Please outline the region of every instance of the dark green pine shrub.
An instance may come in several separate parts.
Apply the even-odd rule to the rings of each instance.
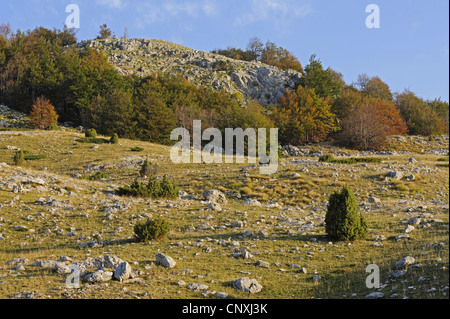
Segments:
[[[98,172],[93,175],[89,176],[84,176],[83,179],[84,179],[92,181],[98,181],[102,179],[107,179],[109,178],[109,174],[106,172]]]
[[[118,134],[114,133],[111,138],[110,141],[111,144],[117,144],[119,143],[119,139]]]
[[[87,129],[85,133],[85,137],[88,138],[95,138],[97,137],[97,133],[95,129]]]
[[[152,240],[161,240],[165,238],[170,231],[170,227],[169,223],[162,219],[156,219],[154,220],[148,220],[144,223],[136,224],[134,228],[135,238],[140,242],[146,242]]]
[[[23,158],[27,161],[35,161],[47,158],[47,156],[42,154],[35,154],[33,155],[25,155],[25,158]]]
[[[319,158],[319,162],[327,162],[329,163],[335,161],[335,159],[333,155],[329,154],[325,155],[324,155]]]
[[[150,164],[150,163],[147,158],[141,167],[140,171],[139,172],[140,176],[143,178],[147,177],[152,178],[158,173],[158,165],[154,163]]]
[[[140,176],[143,178],[150,176],[151,172],[150,164],[148,160],[149,159],[146,159],[141,167],[141,168],[139,172]]]
[[[156,197],[167,198],[177,198],[179,194],[179,192],[175,184],[168,179],[165,175],[163,179],[157,186],[158,182],[157,183],[155,179],[152,179],[149,184],[150,191],[154,188],[150,185],[156,184],[157,190],[156,194],[155,192]]]
[[[25,160],[25,156],[23,150],[18,150],[20,151],[17,151],[13,159],[15,165],[19,165],[23,164]]]
[[[172,182],[165,176],[160,182],[155,178],[151,178],[148,184],[141,183],[136,180],[129,186],[122,187],[117,190],[117,194],[120,196],[141,197],[144,198],[165,198],[172,199],[177,198],[179,193],[176,185]]]
[[[336,192],[330,195],[327,213],[325,218],[326,232],[330,239],[341,241],[351,241],[361,239],[366,239],[368,234],[368,225],[365,218],[359,213],[359,209],[356,198],[352,190],[349,186],[345,186],[341,192]]]

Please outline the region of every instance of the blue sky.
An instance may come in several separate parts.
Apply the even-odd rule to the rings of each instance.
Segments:
[[[126,26],[130,38],[143,38],[160,39],[178,43],[195,49],[208,51],[229,46],[245,48],[250,38],[256,36],[265,42],[269,40],[291,51],[306,66],[311,55],[315,53],[326,67],[330,66],[344,75],[344,80],[348,83],[355,82],[359,73],[366,73],[371,76],[378,76],[389,85],[394,92],[408,88],[424,99],[440,98],[449,102],[449,0],[420,1],[416,0],[341,0],[163,0],[0,0],[0,23],[10,23],[13,30],[21,29],[22,31],[40,26],[62,29],[67,18],[66,5],[77,4],[80,9],[80,28],[77,34],[79,40],[95,38],[101,24],[106,23],[118,37],[122,36]],[[380,7],[380,29],[370,29],[366,28],[366,6],[373,3]]]

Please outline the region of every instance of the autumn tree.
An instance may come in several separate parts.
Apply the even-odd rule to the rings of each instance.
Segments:
[[[54,107],[49,100],[43,97],[38,97],[32,107],[30,115],[29,114],[30,120],[30,126],[35,129],[40,129],[42,130],[53,125],[57,125],[58,118],[58,114],[56,112]]]
[[[340,121],[350,115],[356,108],[357,106],[361,105],[364,99],[364,96],[359,90],[352,86],[345,86],[342,90],[341,94],[337,97],[332,106],[332,110],[337,116]]]
[[[276,127],[281,128],[279,132],[281,143],[287,144],[300,145],[310,142],[317,142],[322,141],[332,132],[338,129],[335,114],[331,112],[330,99],[325,99],[320,97],[316,94],[314,89],[310,89],[299,86],[295,92],[286,91],[285,95],[281,97],[271,116],[275,123]]]
[[[373,77],[370,77],[366,74],[360,74],[356,84],[360,91],[366,95],[370,96],[374,98],[381,99],[389,101],[393,101],[393,95],[388,85],[384,82],[377,76]]]
[[[274,43],[268,40],[265,46],[262,50],[260,61],[266,64],[278,67],[280,69],[285,70],[290,69],[302,73],[304,72],[303,68],[301,64],[298,60],[291,52],[284,48],[278,46]]]
[[[440,99],[435,99],[431,101],[427,101],[427,103],[437,114],[443,121],[445,125],[445,133],[448,134],[449,132],[449,103],[444,101],[443,101],[439,98]]]
[[[368,97],[362,98],[356,93],[352,101],[355,103],[349,107],[349,111],[343,119],[341,123],[341,130],[336,138],[337,142],[345,146],[362,150],[381,150],[386,144],[388,135],[403,135],[407,133],[407,129],[406,124],[400,114],[400,112],[394,103],[385,100]]]
[[[411,91],[406,90],[402,93],[396,95],[395,102],[406,122],[410,134],[415,135],[421,135],[426,136],[442,134],[445,130],[445,122],[432,107],[425,101],[417,96]]]
[[[98,39],[107,39],[113,37],[111,29],[106,25],[108,24],[104,24],[100,26],[99,34],[97,38]]]

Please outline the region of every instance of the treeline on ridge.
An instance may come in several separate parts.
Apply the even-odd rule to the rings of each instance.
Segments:
[[[290,52],[269,42],[265,46],[256,38],[252,39],[246,51],[237,49],[217,50],[216,53],[246,60],[255,60],[274,65],[282,69],[294,69],[304,74],[295,92],[287,91],[277,104],[266,108],[253,101],[245,105],[238,97],[206,87],[196,86],[178,75],[156,74],[143,78],[135,76],[122,76],[108,61],[102,52],[87,48],[82,50],[75,47],[77,40],[73,30],[49,30],[41,27],[30,31],[12,33],[8,25],[0,25],[0,102],[28,114],[37,98],[44,97],[51,101],[58,113],[60,122],[70,121],[88,128],[95,128],[100,134],[111,135],[115,133],[124,138],[139,139],[164,144],[170,144],[170,132],[177,127],[192,129],[193,120],[202,120],[203,128],[214,127],[223,130],[227,128],[263,128],[276,127],[280,129],[280,143],[296,145],[331,140],[346,146],[362,149],[381,149],[385,144],[387,136],[397,134],[435,135],[448,133],[448,103],[440,100],[426,101],[407,90],[401,93],[392,93],[388,85],[378,77],[372,77],[362,74],[354,84],[346,84],[341,74],[330,68],[324,68],[321,61],[313,55],[304,69],[300,63]]]

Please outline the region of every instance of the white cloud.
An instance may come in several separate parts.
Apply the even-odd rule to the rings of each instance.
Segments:
[[[268,22],[277,25],[284,25],[291,22],[294,19],[304,18],[312,12],[312,5],[304,1],[294,0],[249,0],[250,7],[249,11],[235,18],[234,25],[243,26],[257,22]]]
[[[122,0],[96,0],[96,1],[98,4],[107,6],[111,8],[114,8],[119,9],[124,7],[125,5]]]
[[[159,22],[164,22],[174,18],[189,17],[197,18],[202,17],[211,17],[217,15],[219,10],[216,0],[190,0],[176,1],[178,0],[160,1],[149,0],[137,2],[136,9],[139,14],[136,23],[137,26],[143,27],[148,24]]]

